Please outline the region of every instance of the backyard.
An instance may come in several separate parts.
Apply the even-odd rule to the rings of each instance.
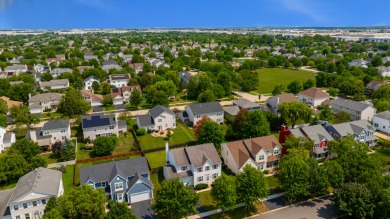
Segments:
[[[66,168],[66,172],[62,174],[62,178],[63,182],[64,190],[67,191],[75,185],[73,185],[74,169],[74,165],[67,165]]]
[[[170,145],[183,144],[191,141],[195,141],[193,130],[178,122],[177,121],[177,126],[175,130],[173,130],[174,133],[172,134],[170,139],[169,142]],[[164,147],[165,145],[165,140],[161,137],[154,137],[149,133],[143,136],[139,136],[138,139],[140,143],[142,150],[146,150]]]
[[[152,169],[157,169],[165,165],[166,158],[166,154],[165,150],[162,150],[162,151],[147,153],[145,155],[148,161],[151,168]]]
[[[297,80],[301,82],[307,81],[309,79],[315,79],[315,74],[311,72],[307,71],[299,70],[288,69],[278,68],[265,68],[257,70],[257,71],[259,79],[259,83],[258,92],[261,94],[265,94],[272,93],[273,89],[274,89],[275,85],[282,84],[283,84],[285,89],[286,89],[288,84],[293,81]]]

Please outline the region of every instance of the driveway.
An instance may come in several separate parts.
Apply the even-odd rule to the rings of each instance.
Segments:
[[[151,208],[151,201],[153,200],[148,200],[144,201],[138,202],[131,204],[132,212],[140,219],[157,219],[157,217],[156,215]]]
[[[270,211],[271,210],[272,210],[287,206],[287,205],[284,200],[280,197],[278,198],[272,199],[264,201],[264,203]]]
[[[126,109],[125,106],[126,105],[121,104],[119,105],[115,105],[115,109],[118,110],[122,110]]]
[[[323,198],[315,199],[311,201],[307,201],[302,203],[290,206],[282,209],[264,213],[250,218],[255,219],[272,219],[276,218],[291,219],[307,219],[320,218],[327,219],[336,218],[341,215],[337,207],[331,202],[330,197],[325,197]]]

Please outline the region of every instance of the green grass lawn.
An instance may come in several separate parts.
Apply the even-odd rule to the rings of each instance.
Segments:
[[[315,79],[315,74],[311,72],[307,71],[299,70],[288,69],[276,68],[263,68],[265,69],[261,69],[257,70],[259,78],[259,84],[258,91],[260,94],[271,93],[275,86],[275,85],[279,84],[283,84],[286,90],[288,84],[293,81],[297,80],[301,82],[307,81],[309,79]]]
[[[198,193],[200,198],[200,202],[203,207],[208,211],[212,210],[217,209],[217,208],[216,204],[211,196],[211,192],[210,190],[208,191]]]
[[[284,189],[283,189],[281,184],[278,178],[276,177],[278,176],[268,176],[270,177],[266,177],[267,182],[270,189],[273,190],[274,193],[277,193],[284,192]]]
[[[73,181],[74,173],[74,165],[67,165],[66,168],[66,173],[63,173],[62,176],[63,184],[65,192],[71,188],[74,187]]]
[[[193,130],[178,122],[177,121],[177,126],[175,130],[173,130],[174,134],[172,134],[169,143],[171,145],[181,144],[195,140],[193,132]],[[162,138],[158,137],[154,137],[150,134],[146,134],[143,136],[139,136],[138,139],[140,142],[141,147],[143,150],[147,150],[156,148],[160,148],[165,146],[165,140]]]
[[[165,180],[163,174],[163,170],[161,169],[159,169],[158,173],[153,173],[151,176],[151,181],[154,187],[153,192],[155,198],[157,193],[161,188],[161,183]]]
[[[59,119],[64,117],[65,116],[61,113],[57,112],[44,112],[40,115],[40,119]]]
[[[103,110],[106,111],[110,111],[115,110],[115,106],[111,105],[112,106],[107,106],[103,107]]]
[[[157,169],[165,165],[166,158],[166,154],[164,149],[163,151],[154,152],[150,153],[146,153],[145,155],[150,165],[151,169]]]
[[[390,165],[390,148],[385,148],[381,149],[377,149],[376,148],[375,153],[369,155],[371,156],[381,160],[382,161],[387,165]]]
[[[39,154],[39,156],[43,158],[47,163],[48,164],[50,164],[60,162],[55,157],[53,153],[47,153],[43,154]]]
[[[114,150],[112,153],[113,154],[119,154],[128,152],[133,151],[137,151],[137,149],[133,146],[134,142],[134,138],[132,134],[130,132],[125,135],[125,133],[121,133],[118,138],[118,140]]]

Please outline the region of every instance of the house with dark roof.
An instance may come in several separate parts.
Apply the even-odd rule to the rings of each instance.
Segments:
[[[127,86],[128,83],[130,79],[131,78],[129,74],[111,74],[113,75],[109,75],[109,83],[117,88],[124,87],[122,86]]]
[[[148,163],[145,157],[141,157],[139,158],[135,158],[100,164],[80,168],[80,184],[85,184],[89,185],[95,189],[102,189],[106,195],[107,199],[111,199],[115,202],[127,202],[131,204],[142,201],[152,199],[153,197],[153,185],[150,179],[150,172]]]
[[[313,143],[313,157],[316,159],[322,158],[328,156],[328,143],[334,139],[326,130],[322,125],[317,125],[298,128],[288,130],[288,127],[283,125],[279,133],[279,143],[284,144],[287,137],[292,135],[293,136],[297,138],[305,138],[311,140]]]
[[[130,68],[134,69],[134,73],[137,74],[138,74],[143,71],[143,69],[144,63],[131,63],[129,62],[128,64]]]
[[[310,106],[311,107],[316,107],[322,104],[322,103],[330,98],[328,94],[318,88],[316,88],[312,87],[312,88],[307,89],[298,93],[298,100]]]
[[[49,147],[54,143],[58,141],[64,142],[66,139],[70,139],[71,135],[70,123],[69,120],[53,120],[45,123],[42,128],[32,129],[28,131],[27,132],[25,137],[30,140],[34,142],[38,143],[39,146],[44,147]]]
[[[141,92],[141,88],[140,85],[137,85],[133,86],[124,86],[117,88],[111,88],[111,96],[113,100],[113,105],[119,105],[124,104],[124,103],[129,101],[131,96],[131,93],[135,90],[137,90]]]
[[[164,130],[175,129],[176,127],[176,115],[168,108],[164,106],[158,105],[149,110],[149,111],[147,115],[142,115],[137,117],[136,119],[136,123],[139,128],[144,128],[147,130]]]
[[[355,121],[337,124],[332,125],[326,124],[325,128],[332,137],[337,140],[349,136],[353,137],[355,141],[360,142],[364,142],[370,146],[373,146],[377,144],[377,142],[378,138],[374,135],[375,131],[375,127],[371,125],[368,121],[364,120],[359,120]]]
[[[227,166],[233,173],[238,174],[243,171],[243,169],[247,164],[257,169],[264,170],[272,170],[278,167],[281,155],[282,149],[282,145],[278,141],[274,135],[269,135],[271,136],[266,136],[223,143],[221,146],[222,150],[221,155],[224,161]]]
[[[290,93],[285,93],[283,94],[279,94],[274,96],[267,99],[267,106],[269,110],[275,114],[278,114],[278,109],[280,105],[281,104],[287,102],[294,102],[298,101],[298,100],[294,94]]]
[[[336,114],[337,113],[342,111],[347,113],[350,115],[350,119],[354,121],[357,120],[364,120],[371,121],[376,112],[376,108],[369,104],[364,102],[361,102],[350,100],[340,98],[335,100],[334,100],[331,106],[331,111]]]
[[[390,134],[390,111],[383,111],[385,112],[378,113],[374,115],[373,120],[373,124],[374,126],[377,130],[387,134]]]
[[[211,184],[217,178],[221,176],[222,162],[217,151],[213,143],[204,144],[182,148],[178,148],[170,150],[167,142],[165,146],[166,150],[166,164],[163,168],[163,172],[166,179],[179,178],[181,182],[188,185],[195,186],[198,184]]]
[[[228,107],[224,108],[225,116],[228,115],[236,116],[240,110],[245,109],[249,110],[247,111],[258,110],[262,110],[262,106],[246,99],[245,98],[241,98],[233,102],[233,106]]]
[[[7,190],[0,191],[0,218],[19,219],[39,218],[43,218],[43,216],[46,205],[51,197],[58,197],[63,195],[64,191],[62,179],[62,173],[58,171],[40,167],[22,176],[18,181],[15,188]]]
[[[84,138],[88,138],[93,141],[94,140],[98,137],[103,136],[109,136],[114,135],[119,136],[120,133],[128,131],[127,130],[127,126],[126,121],[122,120],[118,120],[116,114],[110,114],[106,115],[102,114],[95,114],[93,115],[86,115],[82,116],[82,122],[83,136]]]
[[[366,87],[365,94],[371,94],[376,91],[382,86],[386,85],[386,83],[381,81],[375,81],[373,80],[366,84]]]
[[[219,124],[223,123],[224,114],[224,110],[219,102],[214,101],[214,102],[199,103],[195,103],[187,105],[185,108],[185,111],[178,117],[185,123],[191,123],[194,127],[198,121],[202,119],[202,117],[207,117]]]
[[[73,72],[73,70],[69,68],[55,68],[51,70],[50,69],[50,74],[55,78],[62,74],[66,72],[71,73]]]

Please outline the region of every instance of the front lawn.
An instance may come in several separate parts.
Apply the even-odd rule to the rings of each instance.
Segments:
[[[211,192],[210,190],[208,191],[198,193],[200,198],[200,202],[203,207],[208,211],[212,210],[217,209],[217,208],[216,204],[211,196]]]
[[[162,150],[162,151],[147,153],[145,155],[149,163],[151,169],[157,169],[165,165],[166,159],[166,155],[165,150]]]
[[[266,177],[267,182],[270,190],[272,190],[274,194],[286,191],[283,189],[281,184],[277,176],[276,174],[276,176],[272,176]]]
[[[259,79],[259,83],[258,92],[261,94],[265,94],[272,93],[273,90],[276,85],[280,84],[284,85],[284,88],[287,89],[287,85],[293,81],[296,80],[303,82],[308,81],[306,80],[311,79],[315,80],[315,74],[312,72],[307,71],[290,69],[278,68],[264,68],[256,71],[258,74]]]
[[[193,132],[193,130],[178,122],[177,121],[177,126],[175,130],[173,130],[174,134],[172,134],[170,139],[169,142],[170,145],[183,144],[195,140]],[[143,136],[139,136],[138,139],[140,143],[142,150],[146,150],[165,147],[165,141],[163,138],[159,137],[154,137],[149,133],[150,134],[146,134]]]
[[[63,173],[62,176],[63,184],[65,192],[69,190],[70,188],[74,187],[73,181],[74,173],[74,165],[67,165],[66,168],[66,173]]]
[[[63,118],[65,116],[61,113],[57,112],[44,112],[40,115],[40,119],[48,119],[52,120],[59,119]]]
[[[111,111],[116,110],[115,107],[116,106],[111,105],[109,106],[104,106],[103,109],[105,111]]]

